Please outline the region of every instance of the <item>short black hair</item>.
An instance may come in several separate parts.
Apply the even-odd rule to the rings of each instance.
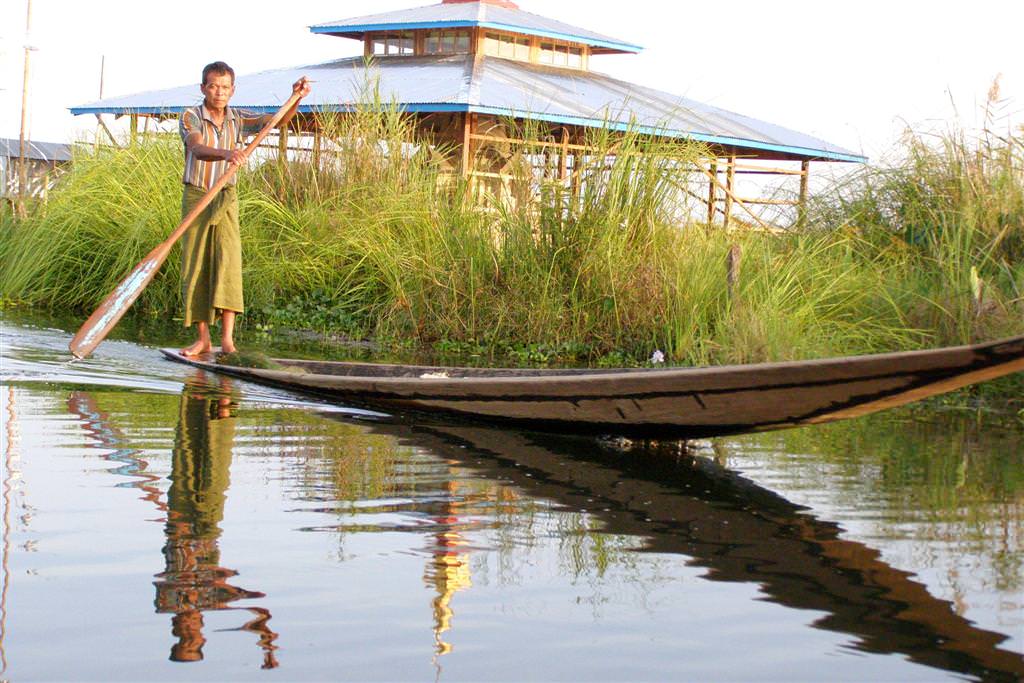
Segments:
[[[216,61],[204,66],[202,74],[202,85],[207,85],[207,78],[210,74],[219,75],[229,75],[233,85],[235,80],[235,72],[228,64],[222,61]]]

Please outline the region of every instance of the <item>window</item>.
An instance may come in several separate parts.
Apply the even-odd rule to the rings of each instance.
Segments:
[[[544,64],[557,65],[562,65],[558,51],[557,52],[558,46],[552,43],[540,43],[540,62]]]
[[[530,39],[526,37],[511,36],[493,33],[486,33],[484,43],[484,52],[488,55],[517,60],[528,61],[530,54]]]
[[[372,54],[381,56],[404,55],[410,55],[414,54],[415,41],[412,32],[397,32],[393,33],[381,34],[374,38],[372,42]]]
[[[457,30],[455,31],[431,31],[426,34],[424,42],[424,54],[453,54],[469,52],[470,42],[470,32],[465,30]]]
[[[583,52],[582,48],[576,47],[569,47],[568,52],[568,66],[579,69],[583,67]]]
[[[583,68],[583,48],[565,44],[551,43],[541,42],[539,60],[542,64],[547,64],[556,66],[569,67],[578,69]]]

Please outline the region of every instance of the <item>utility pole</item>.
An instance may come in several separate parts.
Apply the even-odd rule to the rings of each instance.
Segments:
[[[105,55],[101,55],[101,65],[99,83],[99,95],[98,99],[102,100],[104,91],[105,67]],[[97,125],[94,140],[94,151],[98,153],[99,145],[99,139],[101,127],[105,127],[100,114],[96,114],[97,121]]]
[[[26,29],[24,51],[24,67],[19,146],[19,178],[17,212],[20,218],[24,218],[27,213],[25,203],[25,196],[27,188],[26,141],[27,107],[30,53],[33,48],[29,45],[31,18],[31,0],[26,0]]]

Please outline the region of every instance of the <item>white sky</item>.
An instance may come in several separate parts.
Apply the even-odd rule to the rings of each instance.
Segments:
[[[521,8],[647,47],[640,55],[602,56],[591,61],[595,70],[795,129],[875,158],[882,157],[908,122],[918,129],[959,119],[971,125],[993,79],[1002,73],[1002,95],[1009,100],[1003,125],[1024,123],[1024,0],[863,0],[859,2],[818,0],[736,0],[715,2],[643,0],[517,0]],[[27,42],[39,48],[30,57],[29,102],[30,136],[40,141],[65,141],[96,130],[93,116],[71,117],[66,108],[98,99],[101,56],[106,55],[105,97],[197,83],[203,65],[218,58],[229,62],[240,75],[272,68],[317,63],[362,52],[360,42],[308,33],[309,24],[431,4],[431,0],[293,0],[288,3],[234,0],[202,3],[202,11],[188,11],[179,3],[148,4],[121,0],[32,0],[32,30]],[[26,0],[1,0],[0,5],[0,137],[19,137]]]

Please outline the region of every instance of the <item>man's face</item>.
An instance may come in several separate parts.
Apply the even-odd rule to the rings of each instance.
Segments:
[[[232,77],[228,74],[209,74],[205,83],[200,87],[205,97],[205,103],[208,108],[219,109],[226,107],[235,90]]]

